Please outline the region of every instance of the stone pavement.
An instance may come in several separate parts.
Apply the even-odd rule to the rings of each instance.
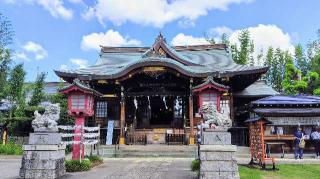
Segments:
[[[175,179],[184,178],[197,179],[196,174],[190,170],[192,158],[105,158],[103,164],[94,168],[87,172],[72,173],[68,173],[63,179],[76,179],[80,178],[107,179],[125,179],[129,178],[138,179]],[[0,156],[0,179],[12,179],[18,177],[19,169],[21,165],[21,156]],[[320,164],[320,159],[307,158],[302,160],[288,159],[284,159],[276,158],[277,163],[304,164]],[[248,164],[251,159],[245,158],[237,158],[238,164]]]
[[[103,164],[93,169],[88,172],[74,173],[70,173],[62,178],[69,179],[85,178],[104,179],[159,179],[196,179],[197,177],[195,173],[190,170],[190,167],[192,159],[172,158],[127,158],[125,159],[105,159]]]

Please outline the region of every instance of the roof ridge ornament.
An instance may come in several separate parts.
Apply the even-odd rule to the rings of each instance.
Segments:
[[[165,42],[166,44],[166,40],[163,36],[160,30],[159,34],[156,39],[156,42]]]

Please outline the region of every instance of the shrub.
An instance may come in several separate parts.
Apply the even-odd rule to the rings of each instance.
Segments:
[[[103,162],[103,159],[101,157],[97,156],[87,156],[87,157],[92,163],[97,162]]]
[[[199,171],[200,169],[200,160],[196,159],[192,161],[191,167],[192,171]]]
[[[103,163],[103,159],[98,156],[86,156],[86,158],[88,158],[92,164],[92,167],[99,165]]]
[[[67,145],[65,151],[65,153],[66,155],[71,153],[73,149],[74,148],[70,145]]]
[[[0,144],[0,154],[11,155],[22,155],[23,151],[22,149],[22,145],[17,145],[12,142],[7,143],[9,144],[4,145]]]
[[[65,165],[66,167],[66,171],[69,172],[75,172],[86,171],[90,170],[92,163],[91,164],[90,160],[83,160],[82,159],[81,164],[79,160],[66,160]]]

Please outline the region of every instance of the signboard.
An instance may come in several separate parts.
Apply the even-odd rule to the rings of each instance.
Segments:
[[[320,117],[266,117],[266,119],[273,123],[271,124],[273,125],[307,125],[320,125]]]
[[[114,124],[114,120],[109,120],[108,123],[107,133],[106,140],[106,145],[112,145],[113,132]]]

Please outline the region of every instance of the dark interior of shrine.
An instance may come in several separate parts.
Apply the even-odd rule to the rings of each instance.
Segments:
[[[183,128],[183,122],[186,115],[187,97],[189,94],[189,79],[181,77],[177,74],[166,71],[158,71],[156,72],[145,72],[136,74],[131,78],[128,79],[123,82],[126,96],[126,120],[138,129],[149,128]]]

